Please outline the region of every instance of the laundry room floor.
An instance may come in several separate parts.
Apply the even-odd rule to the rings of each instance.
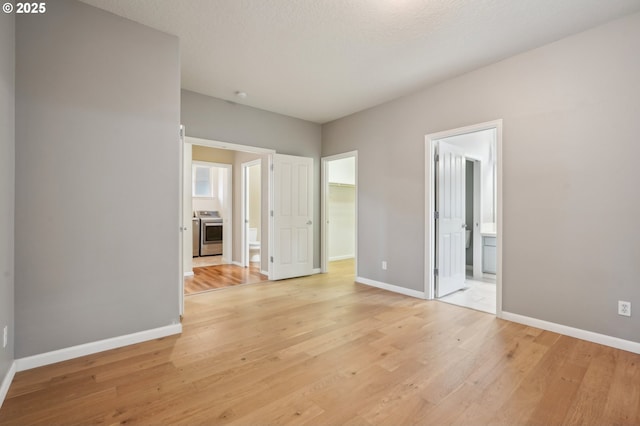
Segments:
[[[189,277],[185,277],[184,282],[185,295],[189,295],[243,284],[257,283],[267,281],[268,277],[260,273],[259,263],[251,263],[251,265],[247,268],[229,264],[198,267],[193,267],[194,276]]]

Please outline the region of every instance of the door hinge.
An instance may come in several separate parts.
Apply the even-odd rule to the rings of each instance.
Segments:
[[[436,154],[435,157],[435,161],[438,162],[439,160],[439,154]]]
[[[270,216],[273,217],[274,216],[274,212],[272,209],[270,212]]]
[[[436,276],[437,278],[438,274],[438,268],[435,268],[434,271],[434,276]]]
[[[271,164],[270,166],[270,170],[273,171],[274,169],[274,164]]]
[[[435,211],[437,212],[434,212],[434,217],[435,219],[439,219],[439,212]]]
[[[270,258],[270,262],[273,263],[274,261],[274,259],[272,255]]]
[[[182,139],[184,139],[185,135],[185,129],[184,125],[180,125],[179,130],[179,137]]]

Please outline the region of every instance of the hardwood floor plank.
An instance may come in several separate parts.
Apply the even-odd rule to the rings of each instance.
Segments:
[[[267,276],[260,273],[259,265],[253,264],[246,268],[230,264],[224,264],[220,265],[216,265],[193,268],[194,276],[184,278],[184,285],[185,295],[190,295],[222,288],[243,284],[263,282],[267,281]]]
[[[264,424],[361,425],[447,424],[579,424],[583,425],[640,424],[640,355],[629,353],[503,320],[484,313],[434,301],[419,300],[354,283],[352,262],[337,262],[331,266],[333,273],[255,285],[237,285],[223,290],[200,293],[186,298],[182,335],[159,339],[17,373],[0,412],[0,425],[49,424],[223,424],[246,425]],[[214,277],[209,271],[201,276]]]

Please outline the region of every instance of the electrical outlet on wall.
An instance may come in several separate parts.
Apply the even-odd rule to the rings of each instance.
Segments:
[[[381,264],[382,270],[387,270],[387,263],[386,261],[382,261],[382,266]]]
[[[6,347],[8,343],[8,326],[5,325],[3,329],[3,348],[7,348]]]
[[[631,302],[625,301],[618,301],[618,314],[623,316],[627,316],[630,317],[631,315]]]

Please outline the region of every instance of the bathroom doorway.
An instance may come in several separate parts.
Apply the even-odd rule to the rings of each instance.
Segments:
[[[436,298],[441,301],[500,315],[501,309],[501,236],[499,231],[501,222],[501,120],[430,135],[426,136],[426,197],[427,201],[426,220],[427,235],[425,292],[429,298]]]
[[[357,200],[358,196],[357,185],[357,151],[345,153],[322,158],[322,245],[321,270],[324,274],[329,271],[357,276]]]
[[[241,181],[242,189],[242,217],[241,221],[242,225],[242,266],[247,267],[253,266],[260,272],[262,262],[261,255],[262,251],[261,242],[263,240],[262,235],[262,180],[261,159],[246,162],[241,164],[242,170]]]

